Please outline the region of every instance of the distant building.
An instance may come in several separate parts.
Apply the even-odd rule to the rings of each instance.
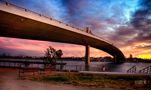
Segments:
[[[129,57],[131,59],[133,59],[133,57],[131,53]]]

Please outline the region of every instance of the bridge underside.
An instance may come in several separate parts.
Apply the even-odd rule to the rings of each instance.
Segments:
[[[37,19],[39,20],[32,19],[28,17],[28,13],[27,15],[23,14],[22,16],[20,15],[13,14],[12,12],[10,13],[6,11],[4,11],[0,9],[0,36],[7,37],[19,38],[28,39],[39,40],[50,41],[68,43],[82,45],[90,45],[90,46],[104,51],[108,53],[114,57],[116,58],[116,62],[122,62],[126,59],[125,58],[123,54],[119,49],[112,45],[100,39],[99,39],[92,35],[86,33],[77,29],[77,31],[75,28],[75,30],[71,28],[67,29],[68,26],[58,26],[52,25],[49,23],[47,23],[43,22],[43,18],[40,18],[41,21],[40,22],[38,17]],[[51,22],[53,23],[52,20]]]

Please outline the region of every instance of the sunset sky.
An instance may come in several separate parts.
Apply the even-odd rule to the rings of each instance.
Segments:
[[[127,58],[131,53],[134,57],[147,58],[151,58],[151,0],[5,0],[17,5],[48,16],[52,17],[63,22],[68,23],[81,28],[90,27],[90,28],[94,34],[112,43],[122,51]],[[64,54],[64,56],[77,56],[81,57],[84,56],[85,47],[77,45],[61,43],[49,42],[43,41],[39,41],[20,39],[8,38],[0,37],[0,53],[7,53],[11,55],[23,55],[38,56],[42,56],[44,55],[44,51],[48,46],[52,46],[56,49],[62,49]],[[104,56],[109,55],[108,54],[100,50],[95,49],[91,47],[91,56],[97,57],[102,56]]]

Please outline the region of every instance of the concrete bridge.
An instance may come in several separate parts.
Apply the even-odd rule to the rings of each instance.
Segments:
[[[15,5],[4,1],[0,0],[0,36],[7,37],[19,38],[28,39],[39,40],[50,41],[75,44],[82,45],[84,45],[86,48],[85,57],[86,55],[86,65],[87,67],[90,63],[90,52],[89,48],[90,46],[101,50],[108,53],[114,57],[116,63],[117,62],[122,62],[126,59],[125,58],[123,54],[118,48],[96,36],[83,30],[74,27],[51,18],[43,15]]]

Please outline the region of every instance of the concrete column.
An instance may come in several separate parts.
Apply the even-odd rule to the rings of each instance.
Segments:
[[[90,59],[90,45],[86,45],[85,56],[85,70],[88,71],[89,71]]]
[[[115,54],[113,59],[115,63],[118,63],[117,58],[117,56]]]

